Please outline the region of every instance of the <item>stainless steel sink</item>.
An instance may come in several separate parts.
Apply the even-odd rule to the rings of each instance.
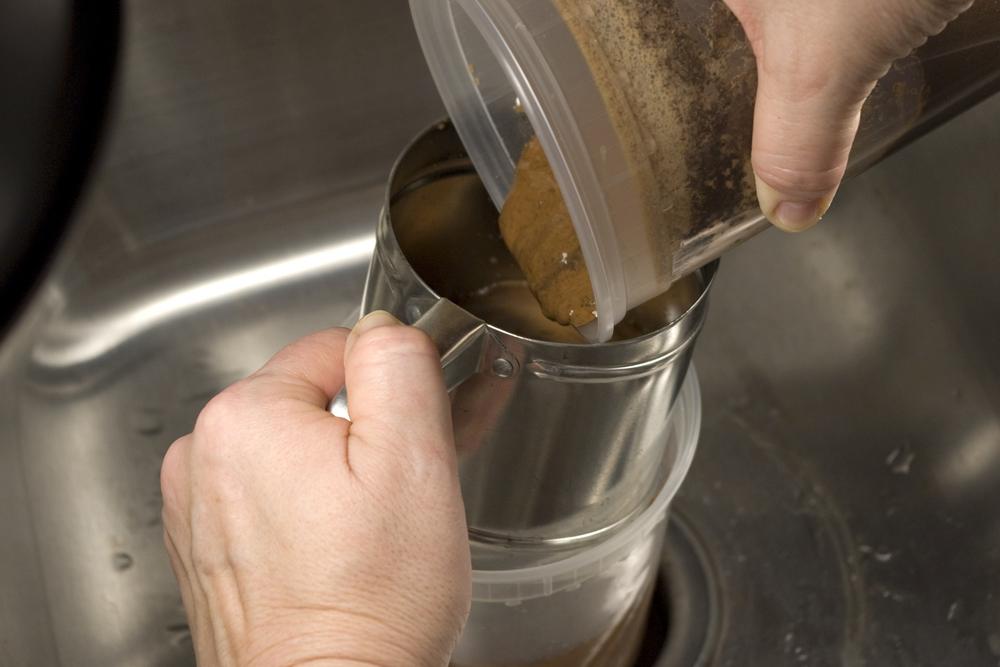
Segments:
[[[190,429],[200,408],[213,393],[252,370],[288,340],[348,319],[360,293],[385,174],[408,139],[443,113],[420,56],[404,1],[129,0],[121,91],[109,144],[70,241],[27,315],[0,354],[0,665],[192,665],[192,651],[180,603],[161,543],[158,465],[170,442]],[[705,645],[661,664],[739,665],[1000,665],[1000,98],[987,102],[851,183],[821,229],[797,238],[770,232],[730,254],[717,284],[710,320],[696,356],[707,406],[702,449],[676,510],[677,530],[695,565],[670,569],[664,604],[674,604],[668,647],[697,634]],[[703,593],[713,632],[675,613]],[[688,586],[696,569],[709,585]]]

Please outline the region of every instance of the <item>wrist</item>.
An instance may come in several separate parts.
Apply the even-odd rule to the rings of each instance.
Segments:
[[[316,617],[291,624],[284,623],[267,627],[256,634],[247,647],[239,664],[246,667],[444,667],[448,664],[449,656],[428,646],[428,638],[415,636],[378,619],[359,619],[353,616],[334,619],[324,612],[319,612]]]

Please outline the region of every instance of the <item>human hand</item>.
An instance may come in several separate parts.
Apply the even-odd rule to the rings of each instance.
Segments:
[[[814,225],[829,208],[844,175],[865,99],[894,61],[909,54],[972,5],[972,0],[725,0],[741,22],[754,49],[758,64],[758,82],[753,145],[753,164],[757,179],[757,192],[762,211],[774,224],[789,231],[801,231]]]
[[[303,339],[280,352],[262,370],[222,392],[203,409],[193,433],[175,442],[164,460],[161,477],[165,540],[190,623],[200,666],[277,666],[307,664],[395,667],[446,666],[469,609],[470,558],[453,441],[450,407],[435,347],[422,332],[403,326],[384,312],[366,317],[353,331],[331,330]],[[345,375],[351,399],[352,424],[326,413],[327,400],[343,387]]]

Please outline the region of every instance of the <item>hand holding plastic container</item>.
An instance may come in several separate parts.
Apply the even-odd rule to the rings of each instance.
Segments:
[[[597,320],[581,329],[593,341],[606,341],[628,310],[667,290],[676,279],[720,256],[727,249],[769,226],[759,208],[751,162],[757,63],[741,24],[721,0],[411,0],[415,24],[434,78],[454,122],[495,203],[501,208],[512,186],[516,164],[527,141],[537,136],[550,162],[578,236],[593,291]],[[867,100],[849,171],[859,173],[891,151],[1000,89],[1000,0],[982,0],[912,55],[896,62]]]

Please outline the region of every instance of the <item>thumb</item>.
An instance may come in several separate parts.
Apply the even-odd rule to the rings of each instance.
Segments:
[[[439,353],[427,335],[416,328],[406,326],[386,312],[376,311],[363,318],[350,334],[345,347],[345,373],[352,421],[348,456],[355,460],[371,455],[380,457],[385,454],[403,458],[411,455],[419,458],[427,455],[453,462],[455,458],[450,403],[443,379]]]
[[[746,30],[757,57],[758,83],[753,144],[753,162],[761,211],[776,225],[790,231],[801,231],[814,225],[828,209],[844,176],[865,100],[891,64],[941,31],[972,4],[972,0],[912,0],[892,3],[867,0],[801,2],[797,0],[727,0]]]
[[[866,77],[836,49],[820,43],[799,44],[798,30],[776,28],[768,33],[769,40],[758,43],[758,88],[755,115],[752,159],[761,211],[777,226],[788,231],[802,231],[815,225],[829,208],[844,176],[850,153],[859,125],[862,106],[875,81]]]

